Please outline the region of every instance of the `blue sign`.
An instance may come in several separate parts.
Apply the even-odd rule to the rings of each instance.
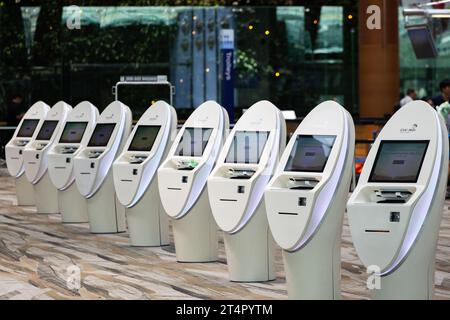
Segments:
[[[222,99],[221,101],[222,105],[228,112],[231,123],[234,123],[234,58],[234,30],[230,29],[221,30],[221,38],[220,36],[222,63],[222,76],[221,95]]]

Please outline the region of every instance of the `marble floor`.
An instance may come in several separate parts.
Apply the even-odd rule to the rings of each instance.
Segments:
[[[264,283],[233,283],[228,281],[223,242],[220,241],[220,262],[202,264],[198,263],[180,264],[176,262],[173,245],[160,248],[140,248],[130,247],[126,233],[115,235],[91,235],[86,224],[61,224],[59,215],[55,214],[45,215],[36,213],[35,207],[17,207],[13,180],[9,177],[0,176],[0,299],[286,299],[287,295],[280,251],[277,251],[277,280]],[[345,220],[342,243],[342,295],[344,299],[367,299],[370,293],[365,289],[366,273],[356,254],[351,239],[347,222]],[[436,288],[436,299],[450,299],[450,201],[445,204],[444,217],[441,228],[437,253]],[[77,270],[80,270],[80,287],[77,286]]]

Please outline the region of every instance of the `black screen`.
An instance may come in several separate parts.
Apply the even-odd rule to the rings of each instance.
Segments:
[[[17,137],[32,137],[35,130],[39,122],[39,120],[35,119],[24,119],[17,135]]]
[[[335,136],[329,135],[298,135],[285,167],[285,171],[304,172],[323,172],[335,140]]]
[[[187,127],[184,131],[176,150],[175,154],[179,156],[186,156],[201,157],[208,142],[213,129],[211,128],[197,128]]]
[[[58,121],[52,120],[45,120],[36,138],[36,140],[50,140],[56,127],[58,123]]]
[[[87,147],[102,147],[107,146],[108,143],[110,139],[112,133],[116,125],[115,123],[109,124],[111,123],[101,123],[97,124],[93,132]]]
[[[59,141],[59,143],[80,143],[82,139],[87,126],[88,122],[66,122],[63,132]]]
[[[225,162],[230,163],[258,164],[266,143],[269,135],[269,131],[237,131],[234,136],[232,144],[228,152]]]
[[[382,182],[413,183],[417,182],[421,167],[425,156],[429,141],[381,141],[369,179],[369,182]]]
[[[130,151],[150,151],[152,148],[161,127],[159,126],[141,125],[137,127],[131,143],[128,149]]]

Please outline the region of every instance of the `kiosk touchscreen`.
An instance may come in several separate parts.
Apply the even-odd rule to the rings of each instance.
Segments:
[[[215,168],[208,179],[208,189],[209,199],[213,215],[218,225],[224,232],[224,240],[230,277],[231,281],[267,281],[275,278],[274,261],[274,242],[268,224],[265,205],[263,200],[264,190],[274,172],[280,156],[284,149],[286,137],[286,127],[283,115],[273,104],[267,101],[260,101],[245,112],[236,124],[228,137],[220,154]]]
[[[123,152],[113,164],[113,173],[115,190],[118,199],[126,208],[126,214],[131,243],[134,246],[160,246],[169,244],[169,222],[167,216],[162,208],[158,190],[158,181],[156,173],[159,166],[165,157],[175,135],[177,127],[177,118],[175,109],[163,101],[157,101],[145,112],[135,126],[126,143]]]
[[[211,213],[206,186],[207,179],[213,168],[228,132],[229,123],[228,114],[220,105],[213,101],[207,101],[198,107],[187,120],[175,139],[174,143],[168,154],[167,158],[158,170],[159,190],[163,207],[172,220],[174,238],[177,260],[181,262],[205,262],[217,260],[218,240],[218,228]]]
[[[448,134],[444,121],[433,108],[423,101],[414,101],[407,104],[394,114],[379,134],[369,153],[360,176],[358,184],[348,202],[347,207],[350,229],[356,250],[361,260],[368,269],[368,273],[376,273],[380,276],[379,284],[373,292],[374,299],[432,299],[434,290],[435,254],[447,183],[448,161]]]
[[[96,107],[87,101],[83,101],[73,108],[73,110],[68,114],[66,122],[57,135],[53,147],[48,153],[48,173],[53,184],[58,190],[59,207],[63,223],[83,223],[88,222],[86,200],[80,193],[77,188],[75,183],[74,162],[73,160],[87,144],[98,117],[99,113]]]
[[[294,133],[281,158],[277,169],[265,192],[265,202],[270,229],[275,240],[282,249],[289,299],[340,299],[340,258],[342,225],[346,202],[352,176],[355,138],[354,125],[351,116],[344,108],[334,101],[327,101],[320,104],[307,115]]]
[[[121,152],[130,132],[132,124],[132,117],[130,109],[125,105],[118,101],[114,101],[102,112],[89,138],[86,146],[82,147],[80,152],[74,157],[74,164],[75,180],[79,191],[87,200],[87,210],[89,219],[90,229],[92,233],[111,233],[124,232],[126,229],[125,207],[121,205],[116,196],[113,179],[112,166],[115,159]]]
[[[15,131],[12,138],[5,147],[5,155],[8,172],[15,178],[17,200],[19,205],[35,205],[34,187],[27,179],[25,173],[25,169],[23,156],[23,152],[26,146],[35,139],[38,133],[38,129],[42,124],[50,108],[48,105],[40,101],[32,105],[23,117]]]
[[[25,147],[23,153],[25,172],[28,181],[33,184],[35,193],[35,203],[38,213],[60,213],[58,201],[58,191],[52,183],[48,171],[48,153],[56,142],[56,138],[59,132],[64,125],[68,114],[73,108],[64,102],[60,101],[53,106],[47,114],[42,124],[37,130],[38,132],[35,139]]]

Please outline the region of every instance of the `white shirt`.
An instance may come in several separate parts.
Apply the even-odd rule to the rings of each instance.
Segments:
[[[405,97],[400,100],[400,107],[402,107],[408,103],[413,101],[413,99],[408,95],[405,96]]]

